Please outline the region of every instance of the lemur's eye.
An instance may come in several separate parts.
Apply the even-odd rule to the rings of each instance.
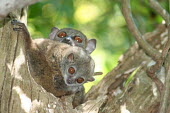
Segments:
[[[68,70],[68,71],[70,74],[74,74],[75,73],[75,69],[72,67],[71,66]]]
[[[58,35],[58,37],[62,38],[67,36],[66,32],[60,32]]]
[[[77,79],[77,83],[81,83],[85,80],[84,79],[80,77],[80,78]]]
[[[78,36],[75,36],[74,39],[75,40],[79,43],[82,43],[82,39]]]

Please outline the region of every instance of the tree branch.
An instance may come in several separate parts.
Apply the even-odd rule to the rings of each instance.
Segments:
[[[134,113],[156,113],[157,110],[158,112],[159,106],[160,97],[157,92],[158,91],[155,91],[156,88],[152,83],[151,79],[147,77],[145,73],[146,65],[150,62],[150,58],[144,54],[144,51],[135,43],[132,47],[128,49],[126,53],[123,54],[119,61],[119,64],[111,71],[96,85],[92,87],[90,91],[86,94],[85,103],[89,108],[89,104],[87,102],[96,100],[96,102],[97,102],[99,98],[105,98],[105,95],[107,95],[107,99],[100,108],[100,109],[99,113],[120,113],[120,107],[125,103],[126,103],[126,107],[129,112]],[[166,43],[162,41],[164,41],[167,35],[167,32],[165,32],[166,27],[163,25],[157,27],[157,29],[152,32],[146,33],[145,36],[146,40],[153,46],[159,45],[162,43]],[[134,68],[140,66],[141,68],[137,72],[127,87],[125,89],[123,86],[127,77],[127,76],[131,76],[127,73]],[[98,104],[95,104],[94,110]],[[146,109],[139,109],[139,107],[144,108]],[[142,95],[141,97],[137,96],[135,95]],[[160,46],[159,49],[162,49],[162,46]],[[122,93],[118,92],[120,91],[124,91]],[[134,105],[134,103],[138,103]],[[92,109],[91,112],[93,112]],[[159,40],[154,40],[157,39]]]
[[[156,70],[158,70],[162,64],[162,62],[163,62],[161,53],[160,53],[147,43],[144,39],[145,39],[144,36],[142,36],[140,32],[136,26],[136,25],[133,19],[130,6],[130,0],[121,0],[123,1],[122,10],[124,16],[127,23],[127,25],[132,34],[135,38],[135,39],[138,43],[141,48],[142,46],[142,48],[146,54],[148,54],[152,59],[156,61],[156,64],[150,67],[147,71],[148,76],[153,80],[157,87],[160,93],[160,95],[163,88],[163,84],[155,75]]]
[[[170,94],[170,66],[169,66],[167,74],[165,81],[165,85],[162,98],[161,100],[160,109],[159,113],[167,113],[168,107],[169,98]]]
[[[164,52],[165,51],[165,56],[163,57],[166,57],[166,61],[166,64],[168,65],[165,65],[166,71],[165,86],[163,92],[163,94],[161,100],[160,108],[159,111],[160,109],[159,113],[165,113],[169,112],[166,110],[170,109],[167,107],[170,107],[169,103],[167,102],[169,102],[170,94],[170,51],[169,53],[170,47],[170,21],[167,22],[169,22],[168,25],[168,40],[165,46]],[[167,53],[168,55],[168,57],[167,57]]]
[[[168,41],[166,43],[164,49],[163,47],[162,56],[162,60],[165,60],[166,57],[170,48],[170,38],[168,38]]]
[[[150,67],[146,70],[148,77],[149,77],[153,80],[157,87],[160,94],[161,96],[162,92],[162,91],[164,87],[164,85],[161,81],[155,74],[155,73],[160,67],[162,63],[160,62],[163,60],[158,61],[155,65],[154,65]]]
[[[128,27],[130,31],[134,37],[136,41],[137,41],[139,45],[145,52],[147,54],[154,60],[156,61],[161,58],[161,54],[151,46],[144,40],[144,36],[142,36],[138,29],[139,28],[137,28],[132,16],[130,5],[130,0],[122,0],[123,4],[122,7],[122,11],[126,21]]]
[[[165,23],[169,23],[170,14],[155,0],[149,0],[150,5],[163,19],[167,22]]]
[[[168,52],[170,48],[170,37],[168,37],[168,41],[166,42],[165,46],[162,50],[162,54],[160,59],[159,59],[155,65],[154,65],[147,71],[149,76],[153,79],[154,79],[156,80],[154,80],[157,85],[158,88],[161,95],[163,89],[163,85],[159,79],[157,77],[155,78],[154,73],[161,67],[164,62],[166,57],[167,57]],[[153,0],[149,0],[150,4],[150,5],[156,12],[162,16],[168,25],[169,27],[169,20],[170,16],[168,12],[164,9],[163,9],[159,3],[157,1]]]

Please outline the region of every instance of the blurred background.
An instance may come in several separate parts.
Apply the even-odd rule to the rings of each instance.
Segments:
[[[33,38],[47,38],[50,32],[52,27],[65,28],[73,28],[78,30],[84,33],[88,38],[88,39],[93,38],[97,39],[97,47],[95,51],[91,55],[95,61],[96,65],[95,70],[97,72],[99,71],[104,73],[100,76],[95,76],[96,81],[85,84],[86,92],[90,89],[91,86],[96,84],[110,71],[117,65],[119,56],[123,54],[134,42],[133,38],[126,27],[126,23],[123,16],[121,12],[121,4],[120,0],[41,0],[41,1],[29,7],[28,14],[28,28]],[[144,33],[152,31],[156,26],[162,22],[162,18],[158,15],[149,6],[148,0],[131,0],[131,5],[133,13],[134,18],[137,25],[141,32]],[[164,8],[168,9],[168,1],[160,0],[159,1]]]

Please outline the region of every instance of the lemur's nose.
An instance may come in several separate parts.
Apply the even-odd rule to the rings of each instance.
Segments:
[[[71,40],[72,40],[70,36],[69,36],[65,38],[67,39],[66,40],[70,41]]]

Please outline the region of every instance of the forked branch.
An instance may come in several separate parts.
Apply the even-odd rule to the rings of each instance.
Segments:
[[[151,57],[152,59],[156,61],[161,58],[161,54],[149,44],[144,40],[144,36],[142,36],[140,32],[136,26],[136,25],[133,19],[131,11],[130,2],[129,4],[130,0],[122,0],[123,4],[122,5],[122,11],[126,21],[128,27],[130,31],[134,37],[137,42],[138,42],[139,46],[143,49],[145,53]]]
[[[170,110],[170,104],[169,100],[170,96],[170,54],[169,50],[170,50],[169,48],[170,44],[170,24],[168,24],[168,41],[165,46],[165,48],[164,48],[166,53],[168,54],[165,60],[166,75],[165,81],[165,85],[162,95],[161,102],[160,106],[159,113],[166,113],[170,112],[170,111],[167,110]]]
[[[139,28],[137,28],[132,16],[130,4],[130,0],[122,0],[123,4],[122,7],[122,11],[126,21],[128,27],[130,31],[135,38],[139,45],[144,51],[147,54],[154,60],[156,61],[156,64],[154,65],[150,68],[147,71],[148,76],[154,81],[157,86],[158,90],[160,91],[161,97],[161,102],[159,112],[162,113],[166,113],[170,108],[167,107],[170,107],[168,102],[170,93],[170,55],[169,51],[170,49],[170,14],[164,9],[161,6],[157,1],[153,0],[149,0],[151,7],[165,20],[168,27],[168,40],[165,45],[165,46],[162,51],[162,53],[160,53],[151,46],[144,40],[144,36],[142,36],[138,29]],[[166,64],[165,69],[166,67],[166,72],[165,87],[163,84],[155,75],[155,72],[162,66],[165,61]]]
[[[160,94],[163,88],[163,84],[155,75],[156,70],[158,70],[162,64],[162,56],[160,52],[159,52],[155,49],[149,44],[143,39],[145,39],[140,32],[137,27],[133,19],[132,12],[131,14],[130,0],[122,0],[123,4],[122,7],[122,11],[126,21],[128,27],[130,31],[139,45],[144,51],[147,55],[149,55],[152,59],[156,61],[156,65],[154,65],[150,68],[147,71],[148,76],[154,81],[157,86],[157,87],[160,92]]]

